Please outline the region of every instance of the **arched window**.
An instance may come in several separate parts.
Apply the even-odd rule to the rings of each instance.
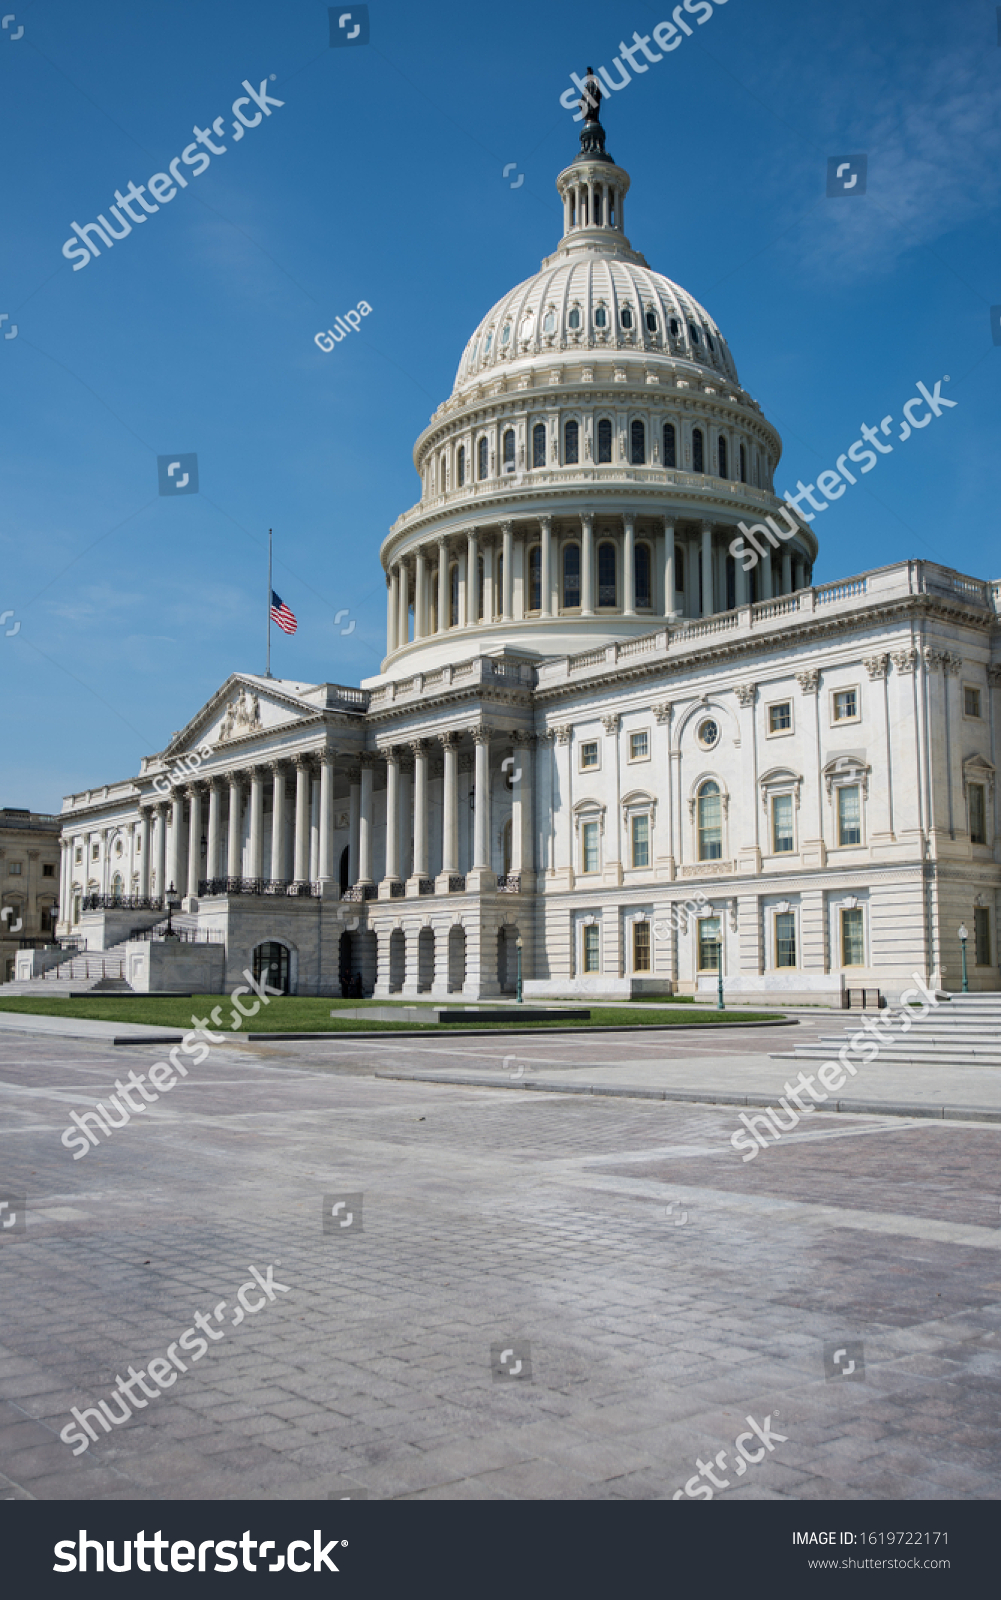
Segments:
[[[669,422],[664,424],[663,431],[663,463],[665,467],[672,468],[676,467],[676,433],[674,424]]]
[[[689,325],[689,330],[691,339],[693,346],[698,346],[700,342],[700,338],[699,331],[695,324],[690,322]]]
[[[684,561],[684,549],[676,544],[675,549],[675,587],[676,591],[684,591],[685,582]]]
[[[651,559],[649,546],[644,543],[636,545],[634,559],[634,587],[635,591],[634,604],[637,609],[647,609],[651,607]]]
[[[465,446],[460,446],[457,453],[457,483],[460,487],[464,485],[465,479]]]
[[[720,435],[717,442],[718,468],[718,474],[720,478],[724,479],[728,478],[728,464],[727,443],[724,437]]]
[[[566,464],[576,464],[579,460],[579,432],[577,420],[570,420],[565,424],[564,439],[564,459]]]
[[[741,483],[747,483],[747,463],[745,446],[742,442],[739,447],[739,474]]]
[[[656,314],[651,310],[647,310],[645,319],[647,330],[652,333],[656,333],[658,328],[658,322]]]
[[[538,423],[533,429],[533,468],[546,467],[546,430],[544,424]]]
[[[610,420],[606,418],[601,418],[598,424],[598,454],[597,458],[599,463],[612,463],[612,425]]]
[[[594,190],[593,203],[593,219],[596,226],[601,225],[602,219],[602,200],[600,188],[596,186]]]
[[[252,960],[254,980],[259,984],[262,979],[266,981],[272,993],[288,994],[290,981],[289,960],[289,949],[276,941],[267,941],[254,948]]]
[[[478,443],[478,475],[481,480],[486,478],[488,474],[488,440],[486,436],[482,436]]]
[[[546,312],[543,322],[543,330],[545,334],[554,334],[556,325],[556,316],[554,310],[550,309]]]
[[[631,465],[644,465],[646,457],[645,444],[645,427],[642,421],[634,420],[631,425]]]
[[[529,552],[529,611],[541,611],[542,579],[541,545],[533,545]]]
[[[477,583],[478,603],[477,620],[483,621],[484,615],[484,561],[482,555],[477,557]]]
[[[568,313],[568,325],[571,330],[578,330],[580,327],[580,311],[575,307]]]
[[[698,473],[704,473],[704,443],[702,430],[697,428],[693,430],[692,442],[693,472]]]
[[[715,354],[715,347],[711,333],[707,329],[706,334],[706,338],[710,352]]]
[[[515,462],[515,432],[511,429],[507,429],[503,436],[503,461],[505,471],[513,470]]]
[[[679,333],[679,325],[677,320],[675,317],[671,317],[670,322],[670,330],[672,337],[677,338]]]
[[[563,550],[563,609],[572,609],[580,606],[580,547],[576,544],[568,544]]]
[[[450,586],[449,627],[457,627],[459,622],[459,571],[457,563],[452,563],[450,570]]]
[[[594,317],[595,326],[601,329],[605,328],[607,323],[607,313],[604,306],[600,306],[595,310]]]
[[[616,578],[616,549],[614,544],[606,541],[599,545],[597,555],[598,587],[598,603],[600,607],[617,605]]]
[[[124,884],[123,879],[120,873],[116,873],[113,878],[111,888],[113,897],[117,899],[121,898],[124,890]]]
[[[621,311],[620,316],[621,326],[626,330],[631,330],[633,326],[633,313],[629,306],[624,306]]]
[[[707,779],[700,787],[697,804],[698,818],[698,859],[705,861],[722,859],[722,815],[721,796],[717,783]]]

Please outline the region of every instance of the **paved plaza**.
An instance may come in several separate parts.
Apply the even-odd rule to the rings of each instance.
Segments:
[[[781,1083],[797,1069],[770,1056],[819,1025],[807,1018],[796,1028],[706,1034],[335,1040],[218,1047],[170,1093],[75,1160],[60,1135],[131,1072],[144,1076],[163,1050],[11,1033],[0,1035],[0,1199],[27,1196],[27,1226],[0,1230],[0,1493],[7,1498],[126,1500],[244,1498],[671,1499],[678,1491],[749,1499],[997,1499],[1001,1472],[1001,1221],[998,1179],[1001,1126],[972,1121],[818,1113],[746,1164],[732,1147],[736,1107],[521,1089],[519,1077],[597,1074],[604,1085]],[[485,1076],[484,1086],[404,1080],[418,1070]],[[996,1104],[995,1074],[985,1070],[963,1103]],[[934,1093],[916,1068],[910,1100]],[[74,1408],[90,1422],[65,1443]]]

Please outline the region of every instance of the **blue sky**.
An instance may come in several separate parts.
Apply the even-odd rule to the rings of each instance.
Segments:
[[[276,529],[275,587],[300,619],[294,639],[275,633],[272,668],[280,676],[354,683],[377,671],[385,639],[385,590],[377,552],[391,522],[417,498],[412,443],[450,387],[467,337],[489,306],[554,248],[562,221],[553,178],[574,157],[579,129],[558,102],[574,70],[605,65],[672,11],[643,0],[415,6],[372,0],[368,45],[330,49],[327,7],[302,0],[215,0],[18,4],[0,38],[3,227],[0,307],[18,336],[0,341],[0,579],[3,777],[0,803],[57,811],[64,793],[134,773],[235,669],[263,671],[267,527]],[[626,231],[651,264],[702,300],[726,333],[742,379],[785,439],[777,487],[813,480],[870,425],[891,413],[893,454],[817,519],[820,580],[912,556],[928,556],[982,577],[1001,576],[997,547],[998,382],[989,311],[1000,299],[1001,52],[995,4],[886,0],[726,0],[690,37],[604,102],[609,151],[632,175]],[[73,221],[91,223],[130,182],[142,185],[222,115],[224,152],[169,203],[79,271],[60,253]],[[900,444],[902,403],[948,374],[953,409]],[[158,495],[157,455],[197,452],[201,492],[169,499]],[[233,141],[231,107],[245,78],[285,103]],[[867,153],[866,195],[826,199],[828,156]],[[312,335],[364,299],[373,312],[328,355]],[[516,191],[501,173],[509,161],[526,177]]]

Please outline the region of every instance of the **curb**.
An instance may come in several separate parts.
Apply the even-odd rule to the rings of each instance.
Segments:
[[[487,1081],[480,1077],[422,1073],[402,1073],[377,1069],[374,1077],[405,1082],[421,1082],[495,1089],[530,1090],[539,1092],[647,1099],[655,1101],[766,1108],[774,1103],[775,1095],[742,1094],[707,1090],[661,1090],[652,1088],[570,1084],[547,1080]],[[982,1107],[956,1107],[884,1102],[867,1102],[855,1100],[840,1100],[823,1107],[823,1111],[859,1115],[873,1115],[942,1120],[975,1121],[1001,1124],[1001,1109]]]

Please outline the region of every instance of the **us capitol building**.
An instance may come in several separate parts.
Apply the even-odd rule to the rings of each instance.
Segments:
[[[235,673],[135,777],[67,797],[62,807],[59,938],[93,949],[143,950],[137,935],[163,921],[165,891],[176,888],[188,959],[212,956],[196,983],[228,988],[248,965],[291,993],[405,995],[487,997],[513,991],[519,938],[528,995],[636,996],[715,989],[720,961],[728,995],[840,1004],[844,989],[873,988],[894,999],[918,970],[944,989],[960,987],[960,923],[967,929],[970,987],[997,990],[998,849],[995,750],[999,585],[913,559],[815,587],[816,537],[805,520],[749,574],[727,552],[741,522],[757,524],[786,505],[773,490],[782,441],[740,381],[729,346],[713,319],[685,290],[650,268],[625,235],[629,175],[606,152],[601,123],[589,112],[577,158],[557,178],[564,232],[553,255],[485,314],[463,351],[452,391],[415,444],[421,499],[393,525],[380,550],[388,599],[383,671],[357,688]]]

